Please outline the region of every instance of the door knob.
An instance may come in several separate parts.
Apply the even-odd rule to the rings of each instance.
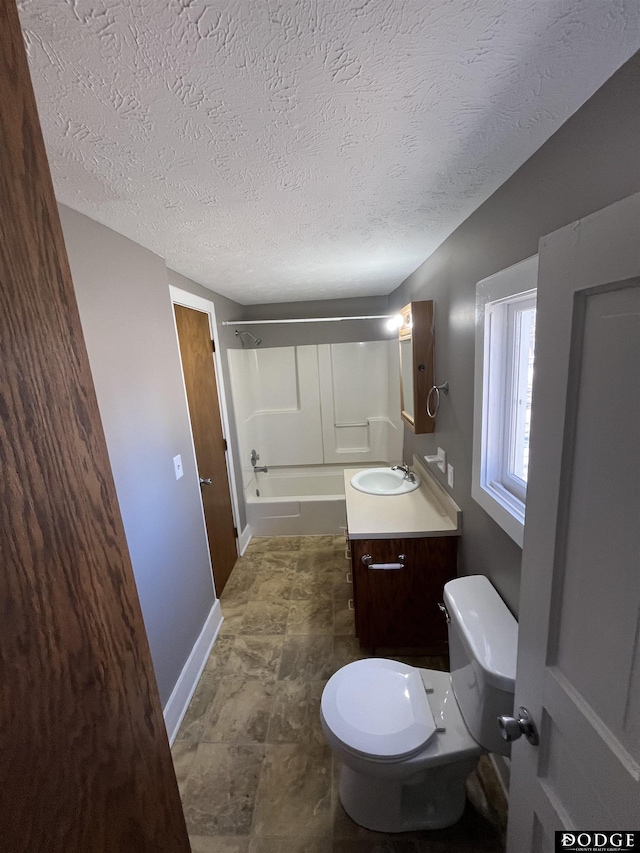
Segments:
[[[517,718],[512,716],[498,716],[498,722],[501,736],[506,742],[511,742],[520,738],[523,734],[529,742],[536,747],[539,743],[539,737],[537,729],[534,722],[526,708],[520,706]]]
[[[211,478],[207,478],[199,477],[199,483],[201,486],[206,485],[210,485],[213,483],[212,482]]]

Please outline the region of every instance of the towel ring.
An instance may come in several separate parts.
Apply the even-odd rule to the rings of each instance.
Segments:
[[[444,383],[438,386],[434,384],[429,391],[427,396],[426,407],[426,412],[430,418],[435,418],[439,410],[440,402],[440,394],[441,390],[444,394],[448,395],[449,391],[449,384],[447,380]],[[435,399],[435,406],[432,412],[431,405],[432,394]]]

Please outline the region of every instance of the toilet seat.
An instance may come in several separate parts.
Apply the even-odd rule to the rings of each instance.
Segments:
[[[437,731],[419,669],[393,660],[372,658],[349,663],[330,678],[323,692],[321,708],[325,723],[347,750],[380,761],[395,761],[410,757],[422,750]]]

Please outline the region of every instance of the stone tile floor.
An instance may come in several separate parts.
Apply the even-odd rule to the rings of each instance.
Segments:
[[[487,801],[477,773],[469,777],[467,809],[461,821],[449,829],[391,836],[366,830],[352,822],[340,805],[337,793],[337,767],[324,741],[319,720],[319,702],[324,685],[331,674],[346,663],[366,656],[355,639],[353,613],[347,605],[351,594],[342,536],[255,538],[236,565],[221,597],[224,622],[172,750],[193,853],[454,853],[477,853],[503,850],[499,819]],[[446,668],[442,658],[407,658],[408,662],[431,668]]]

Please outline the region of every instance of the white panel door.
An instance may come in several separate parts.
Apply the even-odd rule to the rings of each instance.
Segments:
[[[554,850],[554,830],[635,830],[640,824],[640,195],[633,196],[541,240],[530,466],[522,573],[518,667],[515,707],[527,707],[540,732],[540,746],[533,746],[522,737],[513,744],[508,841],[508,853]]]

